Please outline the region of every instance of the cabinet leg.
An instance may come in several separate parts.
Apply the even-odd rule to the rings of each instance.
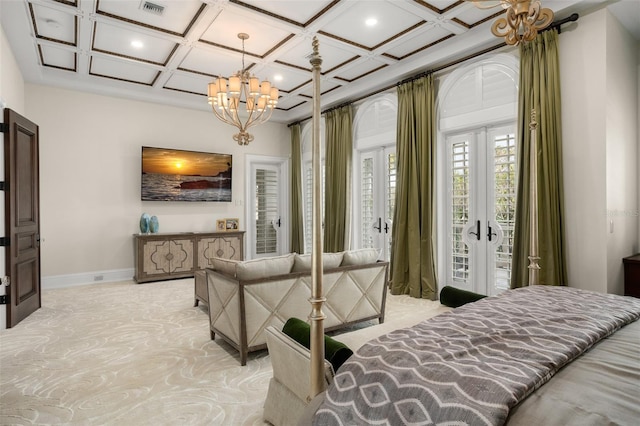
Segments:
[[[215,340],[215,332],[212,330],[210,330],[210,334],[211,340]]]
[[[196,297],[194,300],[194,307],[197,307],[199,303],[199,301]]]

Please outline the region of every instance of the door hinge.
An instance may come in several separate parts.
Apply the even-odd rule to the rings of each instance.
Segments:
[[[9,125],[5,123],[0,123],[0,133],[5,133],[9,131]]]
[[[10,245],[10,238],[8,237],[0,237],[0,246],[2,246],[6,247]]]
[[[6,185],[4,181],[0,181],[0,191],[4,191],[6,189]]]
[[[6,295],[1,295],[0,298],[0,305],[4,305],[8,304],[8,300]]]

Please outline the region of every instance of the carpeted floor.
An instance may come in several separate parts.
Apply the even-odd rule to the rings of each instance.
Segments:
[[[206,307],[193,307],[193,278],[139,285],[132,282],[109,283],[42,291],[42,308],[13,328],[0,331],[0,425],[48,424],[104,425],[263,425],[262,408],[272,371],[267,350],[250,354],[247,366],[240,366],[238,353],[223,342],[210,340]],[[410,325],[441,311],[439,303],[399,296],[388,296],[386,323],[350,331],[339,338],[352,347],[358,347],[371,336]]]

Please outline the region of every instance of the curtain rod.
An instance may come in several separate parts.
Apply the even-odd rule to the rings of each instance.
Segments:
[[[347,106],[351,104],[356,101],[349,101],[344,103],[343,103],[333,107],[331,107],[321,112],[322,114],[327,113],[334,110]]]
[[[321,112],[322,115],[327,112],[359,101],[398,86],[448,68],[506,46],[508,45],[503,42],[493,46],[471,54],[459,59],[427,71],[423,71],[413,76],[391,85],[359,97],[334,107],[329,108]],[[578,20],[579,16],[576,12],[568,17],[558,21],[554,22],[548,27],[541,31],[542,32],[557,28],[559,35],[561,32],[561,25],[570,22],[574,22]],[[300,124],[312,117],[310,116],[291,123],[286,126],[290,127],[296,124]]]
[[[561,25],[562,25],[569,22],[574,22],[578,20],[579,18],[579,14],[575,13],[574,13],[568,17],[558,21],[554,22],[548,27],[546,29],[542,30],[542,32],[553,29],[557,29],[559,34],[561,33]]]

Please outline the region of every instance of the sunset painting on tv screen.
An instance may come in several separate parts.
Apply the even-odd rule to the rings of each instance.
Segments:
[[[145,201],[207,201],[230,202],[232,198],[232,156],[228,154],[211,153],[162,148],[142,147],[142,166],[141,199]]]

